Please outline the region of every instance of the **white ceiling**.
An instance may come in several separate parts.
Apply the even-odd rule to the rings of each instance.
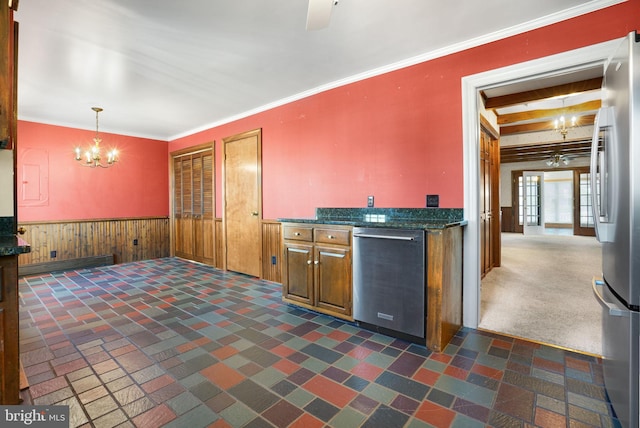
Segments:
[[[95,115],[91,110],[92,105],[104,108],[100,116],[100,131],[169,140],[332,87],[515,34],[615,4],[622,0],[543,0],[529,1],[495,0],[474,1],[410,0],[342,0],[333,8],[329,28],[306,32],[307,0],[21,0],[15,18],[20,23],[18,93],[18,119],[95,130]]]

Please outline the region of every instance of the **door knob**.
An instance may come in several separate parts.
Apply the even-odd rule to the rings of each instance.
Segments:
[[[27,231],[26,230],[24,226],[20,226],[17,230],[18,233],[22,235],[23,234]]]
[[[258,211],[252,211],[252,216],[258,216],[259,212],[258,214]]]

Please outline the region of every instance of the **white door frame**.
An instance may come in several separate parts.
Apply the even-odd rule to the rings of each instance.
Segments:
[[[463,326],[477,329],[480,313],[480,301],[479,196],[479,138],[480,132],[478,91],[485,89],[519,81],[533,80],[543,77],[581,69],[604,63],[619,43],[619,39],[586,47],[469,76],[462,78],[463,161],[464,187],[464,216],[468,223],[464,229],[463,252]]]

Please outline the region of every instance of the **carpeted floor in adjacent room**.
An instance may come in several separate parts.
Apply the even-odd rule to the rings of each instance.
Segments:
[[[601,246],[594,237],[549,235],[526,235],[511,233],[502,233],[502,266],[492,269],[481,282],[481,313],[480,328],[550,344],[596,355],[601,355],[601,308],[592,294],[591,283],[592,277],[601,275]]]

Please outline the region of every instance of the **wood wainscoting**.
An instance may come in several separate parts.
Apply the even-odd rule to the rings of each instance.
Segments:
[[[280,222],[273,220],[262,220],[262,274],[261,278],[267,281],[277,282],[279,285],[282,281],[282,269],[281,265],[282,253],[281,233],[282,228]],[[222,233],[222,218],[215,218],[215,232],[214,267],[218,269],[225,269],[224,233]]]
[[[282,256],[281,237],[281,223],[274,220],[261,220],[262,240],[262,266],[261,279],[277,283],[281,283],[281,260]],[[214,267],[221,269],[225,269],[225,251],[223,227],[223,223],[221,218],[215,218],[215,237],[216,235],[215,248]]]
[[[170,253],[170,237],[169,218],[165,217],[147,218],[102,219],[90,220],[43,222],[20,222],[19,226],[24,228],[25,232],[21,237],[31,245],[31,253],[19,255],[19,267],[50,262],[85,258],[113,254],[115,264],[157,258],[168,257]],[[50,257],[55,250],[55,258]]]
[[[113,263],[123,263],[170,256],[170,219],[165,217],[153,218],[104,219],[94,220],[47,222],[25,222],[18,224],[26,231],[21,237],[31,245],[31,253],[23,254],[19,256],[19,267],[51,263],[52,272],[61,261],[86,259],[98,256],[113,255]],[[263,256],[262,279],[281,284],[281,224],[273,220],[263,220],[262,225]],[[221,269],[225,268],[222,218],[215,218],[215,248],[214,267]],[[51,257],[51,251],[56,251],[56,258]]]
[[[278,283],[282,283],[282,278],[281,274],[282,268],[282,253],[281,223],[274,221],[268,221],[264,220],[262,223],[262,278],[266,280]]]

